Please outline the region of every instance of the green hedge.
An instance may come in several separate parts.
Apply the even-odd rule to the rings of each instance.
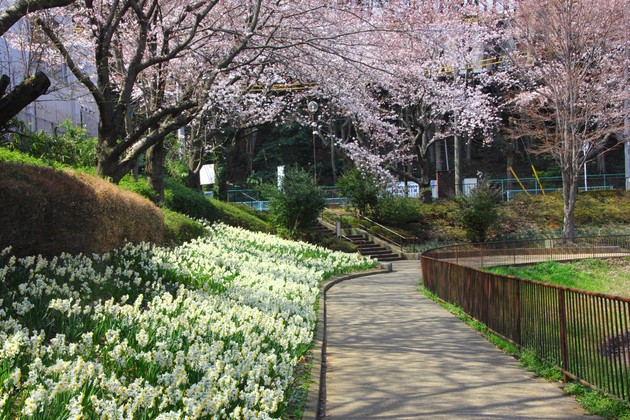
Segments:
[[[199,223],[184,215],[167,209],[163,209],[165,226],[165,239],[168,244],[174,245],[178,245],[204,235],[205,231],[204,227]]]

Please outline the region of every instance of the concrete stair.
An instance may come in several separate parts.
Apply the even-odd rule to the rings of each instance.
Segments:
[[[381,245],[375,243],[368,239],[363,235],[351,235],[346,237],[348,239],[355,245],[356,245],[361,255],[368,256],[381,262],[396,261],[405,259],[400,255],[395,253]]]

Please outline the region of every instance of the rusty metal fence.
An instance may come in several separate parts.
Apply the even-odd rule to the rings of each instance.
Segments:
[[[563,244],[562,239],[547,239],[448,246],[427,251],[421,256],[424,287],[444,300],[459,306],[468,314],[487,325],[490,329],[520,346],[533,351],[540,357],[560,367],[567,376],[626,401],[630,402],[630,299],[583,291],[481,271],[479,267],[487,266],[522,264],[551,260],[566,260],[588,258],[630,256],[630,236],[581,237],[571,244]]]

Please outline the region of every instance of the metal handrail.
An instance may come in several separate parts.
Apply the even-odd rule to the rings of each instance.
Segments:
[[[375,232],[370,232],[380,238],[386,241],[391,242],[401,247],[401,250],[403,250],[405,245],[409,243],[409,242],[413,243],[417,242],[417,237],[406,237],[393,230],[374,221],[362,215],[359,215],[359,218],[363,219],[393,234],[400,239],[400,244],[396,242],[390,238],[385,237]]]

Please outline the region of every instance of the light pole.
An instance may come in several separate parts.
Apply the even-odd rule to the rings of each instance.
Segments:
[[[312,127],[312,135],[313,151],[314,173],[314,177],[317,181],[317,170],[316,147],[316,137],[317,133],[315,123],[315,113],[318,111],[319,107],[318,103],[315,101],[311,101],[307,103],[307,108],[309,112],[311,117]]]

